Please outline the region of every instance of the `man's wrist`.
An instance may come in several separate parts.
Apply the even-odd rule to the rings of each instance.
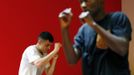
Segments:
[[[54,51],[57,53],[58,52],[60,48],[54,48]]]
[[[68,34],[69,30],[68,32],[69,29],[68,28],[65,28],[61,29],[62,34],[65,35],[63,34]]]
[[[61,30],[64,31],[69,29],[69,27],[61,27]]]
[[[53,57],[55,58],[52,59],[56,61],[58,58]]]
[[[53,63],[56,63],[58,58],[53,58]]]
[[[97,26],[98,24],[95,22],[93,21],[88,24],[93,28]]]
[[[98,24],[96,22],[92,22],[92,25],[95,26]]]

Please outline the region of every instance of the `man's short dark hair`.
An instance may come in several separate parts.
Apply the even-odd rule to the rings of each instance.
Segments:
[[[49,40],[51,42],[55,41],[54,40],[54,39],[51,33],[47,32],[41,32],[39,36],[39,38],[45,40]]]

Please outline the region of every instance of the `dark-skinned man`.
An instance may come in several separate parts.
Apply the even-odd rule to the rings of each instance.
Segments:
[[[125,15],[121,12],[117,12],[106,14],[104,11],[104,0],[79,0],[83,11],[80,15],[79,17],[83,24],[79,29],[78,32],[74,38],[74,46],[71,42],[69,36],[69,28],[72,18],[72,13],[67,11],[67,9],[61,12],[59,18],[59,19],[61,26],[62,35],[64,47],[64,51],[68,61],[69,61],[70,64],[76,64],[81,57],[82,59],[82,61],[83,75],[130,75],[130,73],[128,61],[128,55],[129,43],[131,39],[131,31],[132,33],[131,26],[129,20],[126,15]]]

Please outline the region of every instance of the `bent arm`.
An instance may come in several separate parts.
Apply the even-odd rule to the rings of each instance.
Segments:
[[[40,68],[46,64],[58,53],[59,49],[60,48],[55,48],[53,51],[46,56],[42,58],[36,60],[32,63],[35,65],[39,68]]]
[[[93,27],[96,31],[96,32],[100,34],[102,38],[103,37],[104,38],[107,44],[111,49],[111,50],[120,55],[123,56],[126,54],[129,47],[129,42],[127,38],[123,37],[119,37],[115,35],[114,35],[111,33],[107,31],[100,26],[96,24],[96,25],[93,26]]]
[[[46,70],[46,75],[53,75],[55,68],[57,60],[58,59],[53,58],[52,65],[47,69]]]
[[[80,57],[80,53],[79,50],[75,49],[75,51],[69,37],[69,33],[67,29],[62,29],[62,36],[64,47],[64,52],[68,61],[70,64],[74,64],[78,62],[76,61],[78,61]]]

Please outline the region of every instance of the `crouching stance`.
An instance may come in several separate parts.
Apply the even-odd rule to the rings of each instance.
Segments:
[[[37,43],[38,44],[32,45],[26,48],[22,56],[22,57],[19,70],[19,75],[42,75],[43,71],[45,71],[46,75],[53,75],[53,73],[55,69],[56,62],[58,57],[57,53],[58,53],[61,46],[61,44],[59,43],[55,43],[55,46],[53,51],[51,51],[48,55],[48,51],[54,40],[52,35],[50,34],[52,33],[47,32],[43,32],[39,35]],[[51,59],[52,61],[50,65],[50,63]]]

